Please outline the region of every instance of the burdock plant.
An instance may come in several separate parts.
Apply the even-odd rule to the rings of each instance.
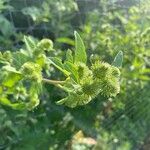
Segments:
[[[65,91],[67,96],[56,102],[59,105],[65,105],[72,108],[80,105],[84,105],[88,103],[92,100],[99,95],[103,95],[107,97],[114,97],[119,93],[120,89],[120,72],[119,68],[121,67],[123,55],[121,51],[117,54],[112,64],[109,64],[96,59],[96,60],[92,62],[91,66],[87,66],[87,57],[85,47],[83,42],[79,34],[75,30],[75,50],[74,55],[70,49],[66,53],[66,59],[62,62],[61,58],[49,56],[51,53],[51,51],[54,51],[52,41],[48,39],[44,39],[38,42],[30,37],[24,36],[25,48],[15,52],[6,51],[6,52],[0,54],[0,103],[9,107],[20,110],[24,109],[31,110],[38,106],[40,102],[40,95],[42,92],[42,87],[46,84],[51,84]],[[48,72],[48,71],[52,65],[57,69],[63,73],[66,79],[62,81],[58,80],[52,80],[44,77],[42,72]]]

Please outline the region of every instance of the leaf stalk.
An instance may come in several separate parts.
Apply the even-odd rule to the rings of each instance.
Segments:
[[[55,85],[59,84],[63,84],[67,81],[64,81],[52,80],[44,78],[41,80],[46,83]]]

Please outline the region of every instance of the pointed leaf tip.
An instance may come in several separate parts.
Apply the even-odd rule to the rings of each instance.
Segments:
[[[121,51],[119,51],[114,60],[112,64],[114,66],[119,68],[122,67],[123,57],[123,52]]]
[[[87,61],[87,57],[86,53],[85,46],[82,39],[76,30],[75,32],[74,30],[75,40],[75,63],[80,63],[78,62],[86,63]]]

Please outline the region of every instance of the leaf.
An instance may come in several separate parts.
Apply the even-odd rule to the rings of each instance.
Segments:
[[[30,60],[28,56],[23,53],[23,50],[19,52],[12,53],[13,57],[13,65],[18,69],[26,62]]]
[[[62,105],[63,104],[71,108],[72,108],[76,107],[78,102],[77,99],[73,99],[75,98],[71,96],[67,96],[67,97],[60,100],[55,103],[58,105]]]
[[[3,69],[8,72],[6,76],[5,75],[2,83],[2,84],[7,87],[12,87],[22,78],[22,74],[18,71],[16,71],[16,69],[10,66],[4,66]]]
[[[122,67],[123,57],[123,52],[121,51],[119,51],[114,60],[112,64],[114,66],[120,68],[118,67]]]
[[[4,86],[8,87],[12,87],[21,79],[21,75],[20,74],[10,73],[9,73],[7,77],[4,79],[3,84]]]
[[[81,62],[86,63],[87,61],[87,57],[84,44],[79,34],[75,31],[74,33],[75,37],[75,63],[77,63]]]
[[[78,82],[79,78],[77,69],[75,65],[67,61],[64,63],[64,68],[69,72],[71,73],[71,76],[75,82]]]
[[[66,100],[67,102],[67,98],[64,98],[56,102],[57,105],[61,105],[65,103]]]
[[[68,85],[62,86],[63,85],[58,85],[59,88],[68,93],[75,91],[74,90],[72,87],[72,85]]]
[[[33,39],[29,36],[24,36],[24,41],[29,54],[29,56],[32,56],[32,52],[33,50],[36,46],[36,45]]]
[[[88,103],[92,100],[91,97],[83,94],[79,95],[76,93],[69,93],[69,95],[65,98],[62,99],[56,102],[56,104],[61,105],[63,104],[71,108],[74,108],[75,107],[84,105]]]
[[[72,52],[69,48],[66,53],[66,61],[73,63],[73,59]]]
[[[57,38],[56,42],[57,41],[58,42],[63,43],[74,46],[75,44],[73,40],[69,38],[65,37],[61,37],[63,38]]]
[[[18,103],[11,103],[11,101],[5,97],[0,97],[0,103],[7,106],[11,107],[13,109],[18,110],[22,110],[26,108],[26,104],[22,102]]]
[[[5,66],[2,68],[6,71],[14,73],[21,74],[20,72],[15,69],[15,68],[8,65],[6,66]]]
[[[0,30],[4,36],[8,37],[11,36],[14,32],[14,27],[11,22],[8,21],[4,16],[0,15],[0,25],[2,28]]]
[[[50,63],[52,64],[58,69],[62,72],[67,76],[71,75],[70,74],[69,72],[65,70],[63,65],[61,59],[60,59],[56,57],[52,57],[50,58],[49,59]]]

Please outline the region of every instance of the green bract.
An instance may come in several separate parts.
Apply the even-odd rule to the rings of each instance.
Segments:
[[[120,82],[119,84],[120,73],[119,69],[116,67],[120,67],[122,63],[122,52],[120,52],[115,58],[112,65],[98,60],[92,61],[91,67],[87,65],[87,57],[84,44],[79,34],[75,31],[75,52],[73,56],[71,49],[66,52],[66,59],[63,63],[60,58],[56,57],[48,56],[51,54],[51,50],[53,50],[53,45],[52,41],[48,39],[44,39],[39,42],[31,37],[24,36],[24,40],[26,48],[16,52],[10,52],[0,53],[0,72],[1,70],[0,79],[0,103],[7,106],[20,110],[24,109],[31,110],[40,104],[40,95],[42,90],[43,83],[47,83],[52,84],[60,88],[66,92],[66,97],[56,103],[60,105],[63,104],[69,107],[75,107],[80,105],[84,105],[88,103],[95,98],[99,94],[109,97],[115,96],[119,93],[120,89]],[[66,77],[65,81],[52,80],[44,78],[44,72],[48,72],[51,66],[52,65],[61,71]]]

